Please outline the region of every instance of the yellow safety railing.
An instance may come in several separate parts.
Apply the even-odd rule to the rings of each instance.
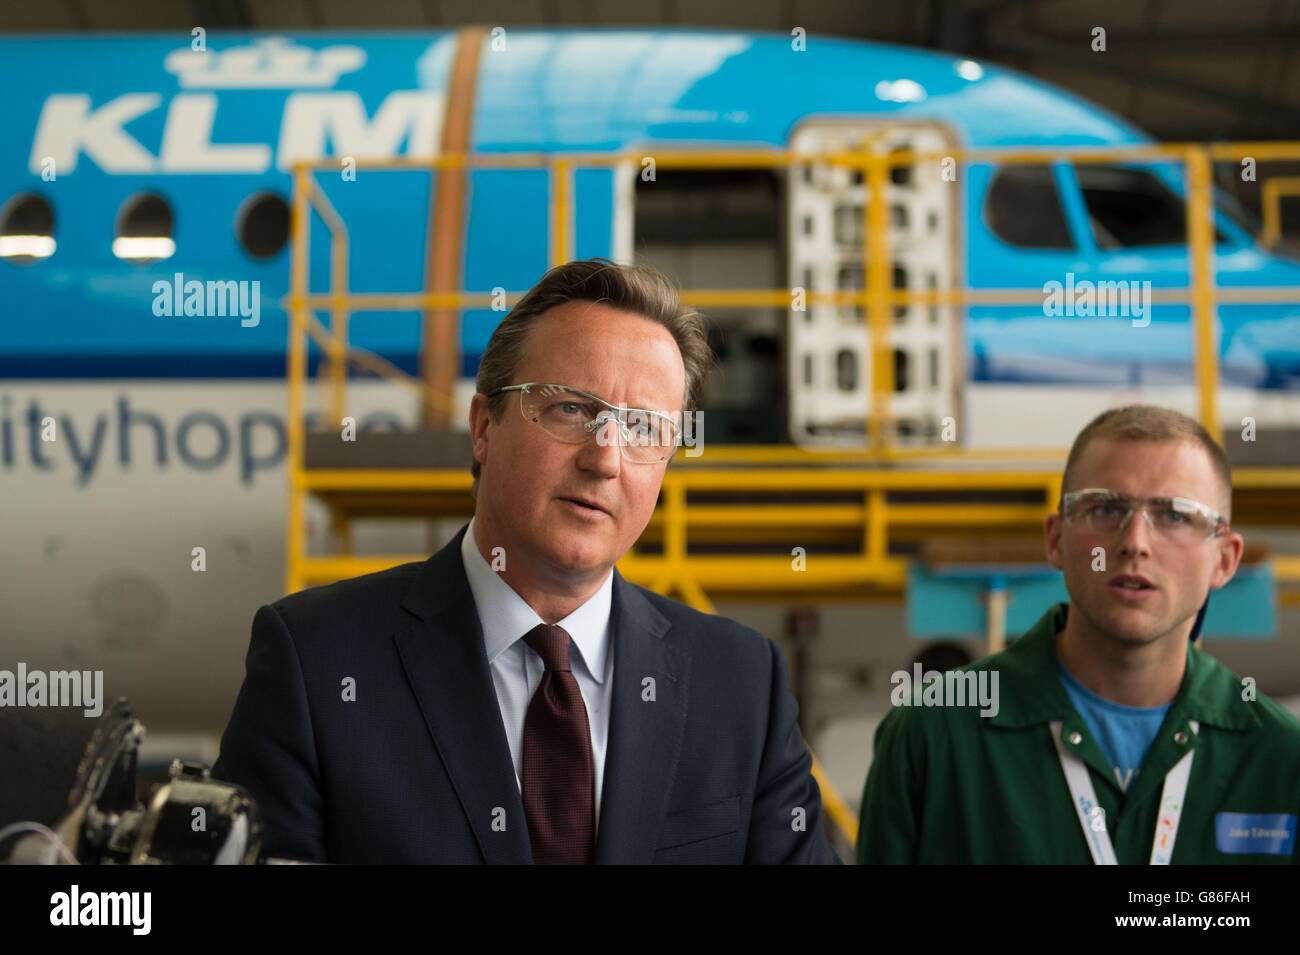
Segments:
[[[891,168],[948,159],[958,162],[1039,163],[1060,159],[1088,163],[1178,161],[1185,165],[1188,214],[1189,287],[1153,290],[1153,302],[1191,305],[1199,418],[1212,435],[1219,435],[1218,369],[1214,321],[1214,302],[1246,304],[1300,302],[1300,287],[1216,289],[1213,271],[1213,210],[1210,162],[1249,157],[1266,160],[1300,159],[1300,143],[1243,143],[1214,145],[1156,144],[1128,147],[1096,147],[952,150],[947,152],[791,152],[776,150],[666,150],[653,152],[659,168],[788,168],[820,162],[860,169],[872,196],[884,196]],[[811,305],[860,305],[866,310],[872,367],[867,451],[881,461],[922,451],[942,457],[964,457],[969,453],[960,448],[928,449],[896,448],[890,440],[889,427],[893,377],[889,314],[893,306],[918,305],[959,306],[1042,302],[1042,289],[894,290],[891,286],[886,203],[870,201],[864,204],[863,290],[859,292],[808,292],[804,298]],[[288,302],[296,335],[309,333],[311,312],[329,308],[332,316],[332,342],[327,348],[332,412],[341,410],[346,382],[346,330],[351,311],[444,307],[458,309],[487,306],[491,296],[472,293],[352,293],[347,286],[347,230],[311,177],[313,171],[335,168],[322,161],[295,166],[295,213],[316,209],[331,233],[332,288],[328,295],[310,294],[304,273],[294,283]],[[436,170],[454,168],[547,168],[550,172],[550,259],[554,265],[570,260],[572,244],[572,174],[578,168],[615,167],[639,161],[640,153],[598,154],[508,154],[445,155],[426,159],[395,159],[365,164],[374,170]],[[790,289],[686,289],[682,300],[697,307],[790,307]],[[1278,196],[1289,193],[1290,179],[1265,181],[1267,221],[1272,222]],[[294,228],[295,257],[308,255],[306,228]],[[1266,239],[1275,229],[1266,225]]]
[[[1151,291],[1153,303],[1190,305],[1199,420],[1213,436],[1220,435],[1215,305],[1300,302],[1300,287],[1218,288],[1214,279],[1212,163],[1252,157],[1260,161],[1300,160],[1300,143],[1235,143],[1227,144],[1156,144],[1128,147],[973,149],[938,152],[830,151],[820,153],[762,149],[671,149],[651,151],[658,169],[790,169],[820,162],[860,170],[870,196],[863,209],[863,290],[851,292],[806,292],[806,304],[863,307],[871,368],[866,446],[859,450],[782,447],[711,449],[707,461],[669,469],[650,530],[662,535],[662,555],[630,553],[618,564],[627,577],[711,612],[710,592],[830,591],[839,588],[900,590],[907,564],[889,551],[893,533],[933,528],[1039,527],[1059,496],[1059,469],[1026,469],[1024,461],[1063,461],[1065,448],[899,447],[890,435],[893,370],[890,310],[899,305],[967,306],[1042,303],[1042,289],[956,288],[922,291],[892,289],[887,202],[883,202],[892,168],[932,162],[1034,164],[1063,160],[1079,163],[1181,162],[1186,185],[1189,286]],[[350,289],[348,228],[314,178],[317,171],[338,171],[331,161],[295,164],[293,178],[287,441],[290,488],[286,550],[288,589],[374,570],[424,555],[351,556],[347,516],[334,515],[346,558],[307,557],[304,532],[305,498],[344,491],[381,493],[444,492],[468,496],[468,473],[306,470],[303,408],[309,338],[324,355],[325,405],[336,423],[345,411],[349,362],[408,386],[424,401],[445,400],[383,358],[348,345],[349,316],[356,311],[482,308],[494,304],[488,293],[454,292],[355,293]],[[636,166],[648,150],[633,153],[565,154],[459,154],[361,163],[372,170],[437,172],[446,169],[544,169],[549,170],[549,261],[559,265],[573,256],[573,173],[579,169]],[[801,574],[792,574],[789,557],[689,555],[688,528],[790,526],[859,533],[861,546],[855,553],[820,556]],[[795,490],[856,492],[862,503],[731,506],[686,505],[688,491]],[[891,490],[982,488],[1041,490],[1041,502],[1024,505],[890,503]],[[791,289],[683,289],[682,301],[700,308],[792,307]],[[310,224],[315,213],[330,236],[330,289],[325,294],[310,290]],[[1236,487],[1280,489],[1300,499],[1300,469],[1245,469],[1233,473]],[[1264,181],[1265,241],[1280,234],[1280,197],[1295,194],[1300,180],[1274,179]],[[835,825],[852,840],[857,822],[817,764],[815,769]],[[943,472],[898,466],[908,463],[994,461],[1023,463],[994,471]],[[1274,559],[1278,579],[1300,584],[1300,556]],[[889,469],[800,468],[801,464],[892,465]],[[761,470],[711,469],[714,464],[763,465]],[[328,329],[316,314],[330,313]]]
[[[1275,246],[1282,240],[1281,198],[1300,196],[1300,177],[1270,177],[1261,183],[1262,230],[1260,236],[1260,242],[1267,247]]]
[[[883,195],[891,168],[952,158],[956,162],[1039,163],[1062,159],[1078,162],[1181,161],[1185,167],[1188,207],[1189,287],[1152,290],[1153,302],[1191,305],[1199,415],[1210,434],[1219,435],[1217,351],[1214,320],[1215,303],[1300,302],[1300,288],[1216,288],[1213,270],[1213,211],[1210,163],[1251,157],[1267,161],[1300,159],[1300,143],[1239,143],[1210,145],[1156,144],[1131,147],[1101,147],[956,150],[940,153],[858,151],[813,153],[772,150],[663,150],[653,152],[659,168],[791,168],[812,163],[838,164],[860,169],[873,197]],[[326,358],[327,406],[337,422],[344,408],[348,361],[409,386],[424,401],[436,400],[421,384],[379,356],[347,346],[348,319],[352,311],[484,307],[493,301],[486,293],[353,293],[348,284],[348,236],[346,226],[315,181],[314,171],[335,168],[323,161],[295,166],[292,285],[288,303],[290,313],[288,457],[291,477],[288,558],[290,584],[301,584],[303,511],[301,498],[322,475],[307,476],[304,466],[303,410],[307,338],[315,340]],[[893,385],[889,311],[897,305],[986,305],[1042,302],[1042,289],[994,289],[894,290],[891,286],[886,202],[864,203],[864,289],[853,292],[808,292],[808,304],[859,305],[865,309],[872,362],[868,443],[861,451],[784,447],[711,449],[708,462],[773,466],[810,463],[879,464],[1062,460],[1064,448],[965,449],[958,446],[898,447],[892,443],[888,426]],[[569,260],[572,246],[572,175],[577,168],[612,167],[640,162],[641,153],[613,154],[521,154],[445,155],[426,160],[396,159],[366,164],[374,169],[423,171],[458,168],[548,169],[550,186],[550,260],[556,264]],[[789,289],[685,289],[681,298],[697,307],[790,307]],[[310,215],[319,214],[330,234],[330,292],[313,294],[308,286]],[[329,330],[316,317],[318,310],[331,313]],[[344,482],[365,481],[357,472],[347,472]],[[885,581],[895,572],[873,563]],[[1280,196],[1285,182],[1268,193]]]

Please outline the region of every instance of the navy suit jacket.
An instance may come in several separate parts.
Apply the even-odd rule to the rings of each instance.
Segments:
[[[263,823],[265,855],[330,863],[531,863],[528,831],[478,618],[459,550],[464,528],[430,559],[304,591],[259,608],[254,618],[246,671],[212,776],[244,786],[254,798]],[[820,797],[797,721],[781,651],[769,638],[727,619],[701,613],[627,582],[615,569],[611,613],[614,666],[609,734],[595,857],[600,863],[837,863],[826,836]]]

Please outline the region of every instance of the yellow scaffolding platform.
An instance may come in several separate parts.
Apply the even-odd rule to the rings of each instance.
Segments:
[[[715,600],[776,600],[800,603],[901,598],[908,558],[918,543],[934,535],[1038,535],[1059,498],[1064,448],[970,450],[957,447],[895,447],[889,438],[890,396],[894,386],[889,317],[897,304],[984,305],[1042,301],[1042,289],[894,290],[891,286],[887,202],[864,202],[864,288],[861,292],[807,293],[807,303],[864,306],[872,367],[867,443],[861,452],[830,452],[791,447],[714,447],[700,461],[679,454],[666,472],[659,505],[642,537],[618,565],[628,579],[712,613]],[[354,554],[352,522],[371,517],[468,518],[473,511],[468,468],[308,467],[303,414],[309,337],[324,353],[329,417],[337,423],[345,416],[349,363],[414,388],[421,401],[448,403],[380,357],[348,346],[348,319],[354,311],[475,308],[490,304],[490,296],[465,292],[354,293],[349,289],[347,227],[315,181],[315,171],[335,168],[319,162],[294,168],[288,383],[289,508],[286,547],[287,592],[427,558],[427,554]],[[1300,160],[1300,143],[1241,143],[1209,146],[1175,144],[1120,148],[966,150],[937,155],[873,151],[816,154],[761,150],[673,150],[654,153],[659,168],[791,168],[816,161],[859,168],[872,197],[883,196],[892,167],[948,159],[1004,163],[1178,161],[1186,169],[1190,286],[1155,291],[1154,301],[1187,303],[1192,311],[1199,418],[1212,435],[1220,435],[1215,304],[1300,302],[1298,288],[1217,288],[1214,279],[1211,162],[1252,156],[1258,159]],[[367,165],[378,170],[545,168],[551,173],[550,258],[555,265],[571,258],[570,199],[574,169],[640,163],[638,155],[455,154],[420,162],[397,160]],[[1300,468],[1235,468],[1234,524],[1300,525]],[[686,289],[682,300],[699,307],[790,306],[788,289]],[[314,212],[330,231],[331,289],[317,294],[309,288],[309,231]],[[309,498],[326,507],[334,533],[335,553],[309,553],[304,515]],[[817,763],[814,768],[833,823],[851,844],[857,823]],[[1300,555],[1271,558],[1287,604],[1300,606]],[[1296,190],[1288,179],[1264,191],[1267,221],[1276,232],[1276,203]],[[329,312],[328,328],[316,313]]]

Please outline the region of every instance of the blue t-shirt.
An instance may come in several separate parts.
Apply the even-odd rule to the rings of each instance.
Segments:
[[[1058,661],[1058,669],[1067,695],[1098,743],[1103,754],[1111,764],[1117,781],[1122,791],[1126,791],[1136,775],[1164,719],[1170,704],[1153,707],[1136,707],[1120,704],[1103,698],[1082,685]]]

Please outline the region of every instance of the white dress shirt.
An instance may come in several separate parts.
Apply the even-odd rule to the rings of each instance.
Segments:
[[[516,775],[522,792],[523,731],[528,705],[541,680],[544,667],[541,657],[521,639],[544,620],[490,567],[477,546],[474,522],[472,518],[461,544],[461,554],[483,632],[485,648]],[[611,571],[595,594],[569,615],[556,623],[571,635],[571,667],[586,707],[591,736],[595,786],[594,817],[598,828],[608,734],[614,651],[609,638],[613,575]]]

